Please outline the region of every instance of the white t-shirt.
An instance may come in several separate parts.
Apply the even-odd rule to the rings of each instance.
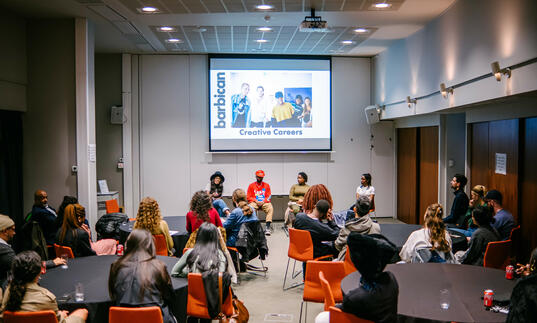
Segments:
[[[261,122],[270,121],[272,109],[268,101],[265,97],[260,98],[256,97],[251,100],[251,122],[255,122],[257,123]]]
[[[429,230],[425,228],[422,228],[411,233],[401,250],[399,254],[401,259],[406,262],[411,262],[412,256],[416,251],[417,249],[426,248],[431,248],[432,246],[430,241]],[[445,232],[445,237],[451,247],[452,241],[447,229]]]
[[[370,195],[374,195],[375,194],[375,190],[373,186],[369,186],[365,187],[361,185],[358,187],[357,188],[356,193],[360,195],[358,196],[364,196],[370,197]]]

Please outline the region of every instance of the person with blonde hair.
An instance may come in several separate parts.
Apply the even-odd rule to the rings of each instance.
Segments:
[[[478,228],[473,221],[472,214],[475,208],[481,206],[487,206],[487,202],[483,199],[487,192],[486,187],[482,185],[476,185],[472,188],[471,193],[468,210],[465,216],[465,219],[463,223],[464,227],[460,228],[451,228],[451,230],[459,232],[463,234],[468,238],[472,236],[473,232],[475,232]]]
[[[226,230],[227,240],[226,245],[234,248],[237,238],[238,234],[240,230],[241,225],[246,222],[258,221],[255,211],[252,207],[248,204],[245,191],[239,188],[234,190],[232,197],[233,205],[234,203],[235,208],[230,215],[223,225]]]
[[[169,230],[168,224],[162,218],[160,209],[158,204],[156,200],[150,197],[145,197],[140,203],[134,227],[134,229],[144,229],[148,231],[153,235],[163,234],[165,238],[169,255],[173,255],[173,249],[174,245]]]
[[[452,242],[450,236],[442,219],[443,213],[443,208],[441,204],[436,203],[428,206],[424,215],[424,228],[415,231],[411,233],[401,250],[399,255],[402,261],[409,262],[446,262],[455,263],[452,251]]]

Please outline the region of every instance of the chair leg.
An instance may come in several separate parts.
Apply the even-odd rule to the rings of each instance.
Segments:
[[[302,321],[302,313],[303,309],[304,301],[301,302],[300,312],[299,321],[297,322],[301,323]]]
[[[285,285],[286,280],[289,266],[290,258],[288,258],[288,260],[285,273],[283,286],[282,288],[284,291],[303,285],[303,282],[292,285],[286,288]],[[296,277],[300,272],[298,274],[294,275],[294,268],[296,264],[296,260],[294,260],[293,271],[292,275],[292,279],[296,278]]]

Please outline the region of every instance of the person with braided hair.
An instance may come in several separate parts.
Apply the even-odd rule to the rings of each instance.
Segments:
[[[38,311],[51,310],[55,312],[59,323],[78,323],[87,321],[88,311],[85,309],[77,309],[70,314],[66,311],[60,311],[58,307],[55,295],[45,288],[41,287],[37,284],[41,274],[41,269],[42,263],[41,258],[35,251],[24,251],[15,256],[12,267],[12,278],[7,289],[2,302],[2,317],[5,310],[16,312],[16,311],[33,312]]]
[[[150,197],[145,197],[140,203],[134,227],[134,229],[144,229],[148,231],[153,235],[163,234],[165,238],[169,255],[173,255],[173,249],[174,245],[173,240],[169,232],[169,228],[167,222],[163,220],[159,206],[156,200]]]
[[[428,206],[424,216],[424,228],[412,232],[403,246],[399,254],[402,261],[409,262],[446,262],[455,263],[452,251],[452,242],[450,236],[442,219],[443,213],[443,209],[442,205],[436,203]]]

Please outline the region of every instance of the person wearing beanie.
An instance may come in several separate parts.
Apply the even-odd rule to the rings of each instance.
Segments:
[[[0,214],[0,288],[5,289],[4,287],[6,286],[8,276],[11,271],[11,267],[16,254],[9,243],[13,240],[16,233],[15,230],[15,223],[9,216]],[[65,259],[57,258],[56,259],[47,261],[45,266],[48,268],[52,268],[65,263]]]
[[[490,224],[499,232],[501,240],[505,240],[509,238],[511,231],[515,226],[515,221],[511,213],[503,208],[502,203],[503,198],[501,193],[496,190],[491,190],[486,194],[484,199],[492,209],[494,214],[494,221]]]
[[[347,249],[347,237],[352,232],[357,232],[363,234],[380,234],[381,232],[380,225],[372,221],[369,215],[368,216],[371,206],[371,201],[369,197],[365,195],[361,195],[356,201],[354,208],[354,217],[346,221],[344,226],[339,233],[339,235],[335,242],[335,247],[340,251],[339,253],[338,260],[344,260]]]
[[[357,232],[351,232],[348,237],[347,242],[348,250],[351,260],[361,276],[358,287],[350,291],[348,294],[344,295],[342,305],[336,305],[345,312],[350,313],[360,318],[373,321],[377,323],[386,323],[397,322],[397,311],[399,287],[396,279],[393,273],[383,270],[397,252],[396,246],[383,236],[379,234],[364,235]],[[316,319],[316,323],[324,321]]]
[[[210,182],[206,185],[205,190],[209,195],[212,199],[213,206],[217,211],[220,217],[226,217],[230,215],[230,210],[222,199],[223,189],[223,184],[225,180],[224,176],[220,171],[216,171],[210,178]]]
[[[266,214],[266,226],[265,235],[271,235],[272,231],[272,226],[271,226],[273,214],[273,206],[271,203],[271,189],[269,184],[263,181],[266,173],[262,170],[258,170],[255,174],[256,178],[256,182],[251,183],[248,187],[247,192],[247,199],[250,206],[256,211],[262,209]]]

